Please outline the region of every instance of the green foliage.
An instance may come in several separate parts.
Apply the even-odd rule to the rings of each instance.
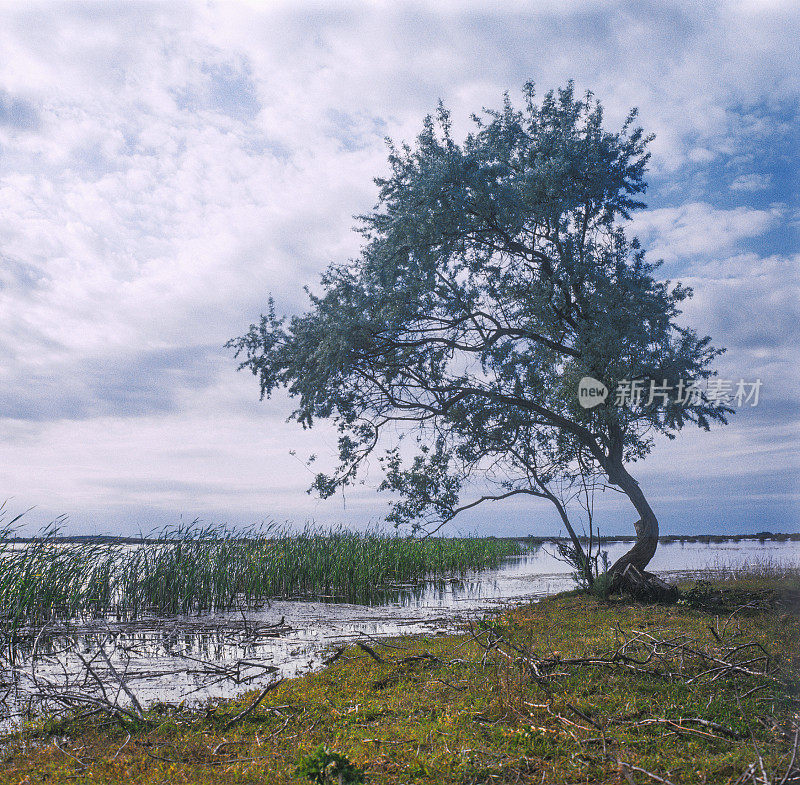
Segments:
[[[682,595],[676,602],[681,605],[687,605],[693,607],[703,607],[713,593],[714,587],[712,583],[703,579],[696,580],[688,591],[682,593]]]
[[[588,592],[599,599],[607,599],[611,594],[614,581],[614,575],[607,570],[597,574],[588,590]]]
[[[302,757],[296,769],[297,775],[306,777],[313,782],[322,785],[329,783],[341,785],[345,783],[364,783],[364,774],[363,770],[355,766],[346,756],[331,750],[325,745],[320,745],[311,753]]]
[[[189,525],[161,532],[159,540],[137,545],[60,542],[56,525],[29,542],[14,543],[9,529],[0,538],[0,615],[7,630],[55,618],[113,615],[130,618],[146,613],[179,614],[256,605],[274,597],[336,596],[349,601],[372,601],[393,586],[430,577],[441,577],[498,565],[505,557],[521,552],[521,545],[509,540],[470,538],[451,539],[431,538],[423,540],[383,534],[376,531],[357,533],[343,529],[322,530],[309,528],[299,532],[270,529],[236,532],[220,527]]]
[[[571,576],[579,588],[599,598],[604,599],[610,596],[614,581],[614,577],[609,571],[608,551],[601,550],[598,540],[595,548],[589,543],[591,549],[587,552],[568,543],[557,541],[556,546],[562,559],[575,568]]]
[[[491,615],[486,614],[478,621],[477,625],[478,629],[492,632],[498,634],[502,633],[503,629],[503,620],[496,615]]]
[[[389,175],[378,179],[378,208],[361,218],[362,250],[357,259],[332,265],[321,278],[321,294],[310,294],[311,310],[288,320],[277,317],[272,300],[260,322],[228,344],[259,381],[262,399],[282,387],[298,402],[292,417],[307,428],[318,418],[333,418],[340,432],[338,469],[318,475],[313,487],[325,498],[352,482],[373,450],[385,450],[383,488],[398,495],[389,520],[431,528],[478,502],[521,494],[569,499],[579,478],[601,474],[624,489],[652,531],[655,517],[624,465],[649,453],[656,433],[672,436],[689,422],[707,429],[711,421],[724,422],[729,409],[702,397],[685,405],[656,397],[651,404],[617,406],[612,398],[592,409],[582,409],[576,395],[578,380],[589,375],[613,389],[620,380],[651,379],[658,383],[708,379],[717,349],[677,321],[680,303],[692,293],[687,287],[655,278],[659,264],[648,261],[636,238],[627,238],[623,225],[642,204],[650,137],[635,125],[635,110],[616,133],[603,128],[603,109],[591,94],[577,98],[571,84],[536,103],[532,84],[525,85],[525,108],[516,110],[507,96],[502,108],[474,118],[475,128],[460,145],[452,136],[450,113],[441,105],[435,117],[427,117],[415,144],[389,145]],[[471,475],[494,487],[480,499],[464,504],[460,497]],[[417,441],[406,448],[395,441],[410,432]]]

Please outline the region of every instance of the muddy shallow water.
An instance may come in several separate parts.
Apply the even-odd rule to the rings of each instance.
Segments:
[[[261,609],[186,617],[146,618],[132,623],[98,622],[89,629],[51,628],[22,647],[12,670],[7,670],[4,681],[8,687],[6,726],[18,720],[20,706],[33,694],[40,700],[54,694],[96,695],[107,701],[129,706],[135,700],[145,707],[153,702],[199,704],[213,698],[231,697],[247,689],[263,686],[281,676],[293,676],[321,666],[336,646],[354,640],[415,634],[436,635],[453,631],[461,625],[510,604],[539,598],[574,587],[568,566],[554,557],[552,548],[544,546],[528,554],[510,559],[500,567],[447,581],[433,581],[399,590],[382,604],[369,606],[327,601],[276,600]],[[800,542],[743,541],[722,543],[673,543],[661,545],[649,569],[666,576],[691,573],[712,566],[733,566],[756,561],[800,565]],[[630,546],[622,542],[608,547],[611,562]]]

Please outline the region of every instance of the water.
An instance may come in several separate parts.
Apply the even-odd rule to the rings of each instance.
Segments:
[[[55,695],[100,696],[98,682],[104,682],[107,700],[130,706],[132,693],[143,707],[156,702],[200,704],[214,698],[227,698],[266,684],[281,676],[292,677],[321,666],[335,648],[352,641],[408,635],[437,635],[450,633],[466,623],[515,603],[530,601],[574,587],[570,567],[555,557],[552,547],[544,546],[529,554],[510,559],[498,569],[482,571],[451,581],[433,581],[398,591],[390,601],[371,606],[319,601],[274,601],[261,610],[138,620],[132,623],[99,622],[92,628],[47,630],[37,639],[30,638],[13,666],[7,664],[4,683],[14,685],[6,701],[6,726],[19,720],[18,705],[33,694],[41,708],[59,708]],[[720,543],[673,543],[661,545],[649,568],[667,577],[702,571],[710,566],[736,566],[759,560],[800,566],[800,542],[730,542]],[[626,551],[631,544],[619,543],[608,547],[610,562]]]

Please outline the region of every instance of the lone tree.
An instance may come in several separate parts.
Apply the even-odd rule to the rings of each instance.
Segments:
[[[582,554],[566,509],[579,483],[596,477],[626,494],[638,514],[635,545],[610,568],[619,574],[630,564],[643,571],[657,548],[658,519],[627,465],[649,454],[655,433],[671,438],[688,422],[706,429],[732,411],[701,393],[696,383],[713,375],[710,364],[721,351],[676,322],[679,304],[692,290],[654,277],[658,264],[648,262],[636,239],[628,239],[622,226],[641,203],[650,137],[634,125],[635,109],[617,133],[604,130],[602,106],[590,94],[576,99],[572,84],[535,102],[533,85],[528,83],[523,110],[514,109],[507,95],[502,109],[473,117],[475,128],[460,145],[452,138],[450,113],[440,104],[436,117],[427,117],[415,146],[389,144],[390,175],[376,180],[380,201],[372,213],[359,217],[363,246],[358,258],[330,266],[321,279],[322,294],[310,294],[311,308],[305,315],[279,319],[270,298],[268,313],[243,336],[228,342],[260,382],[262,399],[283,386],[299,403],[291,418],[310,428],[317,418],[332,418],[340,431],[338,468],[330,475],[318,474],[313,486],[324,498],[354,481],[366,459],[377,450],[386,475],[381,487],[399,494],[388,519],[430,530],[468,507],[525,493],[552,501]],[[622,401],[613,394],[596,407],[582,408],[576,393],[584,376],[603,382],[609,391],[635,381],[645,394]],[[415,457],[397,444],[398,434],[414,433]],[[477,481],[488,491],[477,498],[461,498]]]

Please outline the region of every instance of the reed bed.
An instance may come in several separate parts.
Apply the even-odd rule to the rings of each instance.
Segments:
[[[790,561],[769,556],[755,556],[741,561],[718,558],[709,563],[702,572],[717,581],[740,581],[745,579],[779,581],[800,581],[800,565],[795,561]]]
[[[245,535],[224,529],[188,526],[161,533],[158,539],[134,545],[63,542],[54,526],[29,542],[11,542],[11,531],[0,532],[0,615],[7,630],[41,623],[51,619],[99,617],[135,618],[145,614],[183,614],[258,606],[272,598],[325,598],[367,602],[396,587],[430,577],[458,576],[474,570],[497,566],[502,560],[523,550],[523,546],[513,541],[480,538],[422,539],[388,535],[377,531],[358,533],[342,529],[324,530],[308,528],[301,532],[270,529],[248,531]]]

